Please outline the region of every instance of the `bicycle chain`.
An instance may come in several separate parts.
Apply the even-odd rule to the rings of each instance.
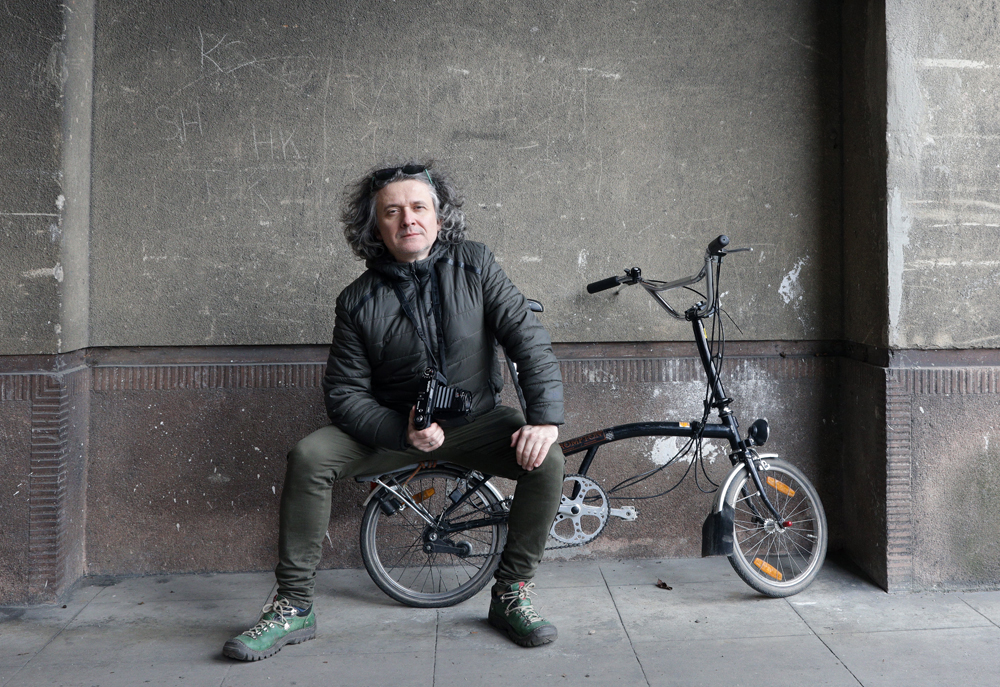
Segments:
[[[583,546],[585,542],[580,543],[563,544],[558,546],[551,546],[547,545],[545,548],[545,551],[551,551],[579,547]],[[552,538],[550,535],[550,539]]]

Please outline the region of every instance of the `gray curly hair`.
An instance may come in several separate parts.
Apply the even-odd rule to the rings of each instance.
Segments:
[[[363,177],[347,186],[341,212],[345,238],[358,259],[371,260],[386,255],[386,248],[379,236],[376,221],[376,197],[379,190],[396,181],[414,179],[428,185],[434,204],[434,209],[441,224],[436,242],[447,244],[459,244],[465,240],[467,231],[464,213],[461,209],[463,201],[447,174],[439,170],[432,170],[433,161],[422,162],[410,161],[398,166],[372,170]],[[410,166],[423,168],[418,172],[409,175],[402,170]]]

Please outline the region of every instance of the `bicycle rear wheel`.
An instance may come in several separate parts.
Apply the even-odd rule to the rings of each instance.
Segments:
[[[498,515],[506,515],[506,505],[487,483],[473,489],[464,501],[445,516],[445,512],[469,492],[470,472],[457,468],[439,466],[419,471],[407,484],[396,486],[422,508],[424,517],[383,488],[368,503],[361,523],[360,546],[365,567],[375,583],[389,596],[406,605],[417,607],[441,607],[453,605],[472,597],[486,585],[498,565],[506,536],[506,521],[475,525]]]
[[[735,570],[745,582],[760,593],[773,597],[784,597],[798,593],[810,584],[821,568],[827,551],[828,533],[825,514],[816,490],[800,470],[780,459],[767,459],[768,468],[759,472],[766,494],[781,517],[776,519],[767,507],[746,471],[732,482],[725,496],[726,502],[734,508],[734,544],[729,559]]]

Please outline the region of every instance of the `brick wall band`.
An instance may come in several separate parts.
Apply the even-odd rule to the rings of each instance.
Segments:
[[[906,590],[912,587],[914,543],[912,521],[912,466],[913,460],[911,445],[913,392],[908,387],[907,381],[913,376],[909,370],[888,370],[886,376],[886,430],[886,504],[887,578],[886,587],[892,590]]]
[[[5,450],[23,446],[24,456],[6,455],[4,478],[12,483],[5,495],[4,506],[21,512],[5,512],[4,549],[16,541],[24,552],[5,552],[5,562],[23,560],[22,572],[18,580],[8,574],[0,574],[0,601],[53,601],[83,572],[83,509],[80,497],[84,487],[82,462],[86,448],[85,425],[80,422],[80,414],[85,414],[89,383],[86,368],[75,364],[76,360],[60,357],[38,361],[45,372],[0,374],[0,423],[13,419],[23,435],[19,437],[5,436]]]
[[[211,389],[320,388],[325,365],[304,363],[293,365],[268,364],[223,366],[184,365],[153,367],[99,367],[92,370],[92,391],[99,393],[134,390],[163,391],[186,389]],[[564,384],[588,384],[612,382],[629,383],[666,383],[699,381],[705,378],[699,361],[693,360],[623,359],[561,360],[560,367]],[[745,360],[727,367],[727,377],[737,382],[752,374],[763,373],[785,379],[811,378],[816,374],[815,363],[811,361],[762,359],[752,363]]]
[[[69,426],[69,396],[62,376],[34,375],[31,381],[31,446],[29,531],[30,535],[29,556],[30,569],[29,594],[33,597],[43,597],[50,585],[58,587],[60,570],[65,563],[66,545],[65,505],[67,481],[67,450]]]

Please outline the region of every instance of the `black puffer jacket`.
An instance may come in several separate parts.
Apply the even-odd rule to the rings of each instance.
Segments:
[[[494,344],[497,339],[517,366],[527,405],[528,424],[563,424],[562,378],[548,334],[527,306],[526,300],[496,263],[493,255],[485,245],[469,241],[454,246],[435,244],[428,259],[412,263],[398,263],[390,257],[368,262],[366,272],[341,292],[337,300],[334,335],[323,384],[326,406],[332,423],[366,445],[396,449],[405,449],[408,415],[422,386],[421,372],[432,363],[426,347],[402,307],[393,285],[397,283],[429,340],[434,357],[440,359],[439,346],[444,343],[448,384],[473,392],[472,418],[496,407],[503,382]],[[440,323],[431,300],[435,289],[440,291]],[[436,272],[437,283],[433,286],[431,270]]]

